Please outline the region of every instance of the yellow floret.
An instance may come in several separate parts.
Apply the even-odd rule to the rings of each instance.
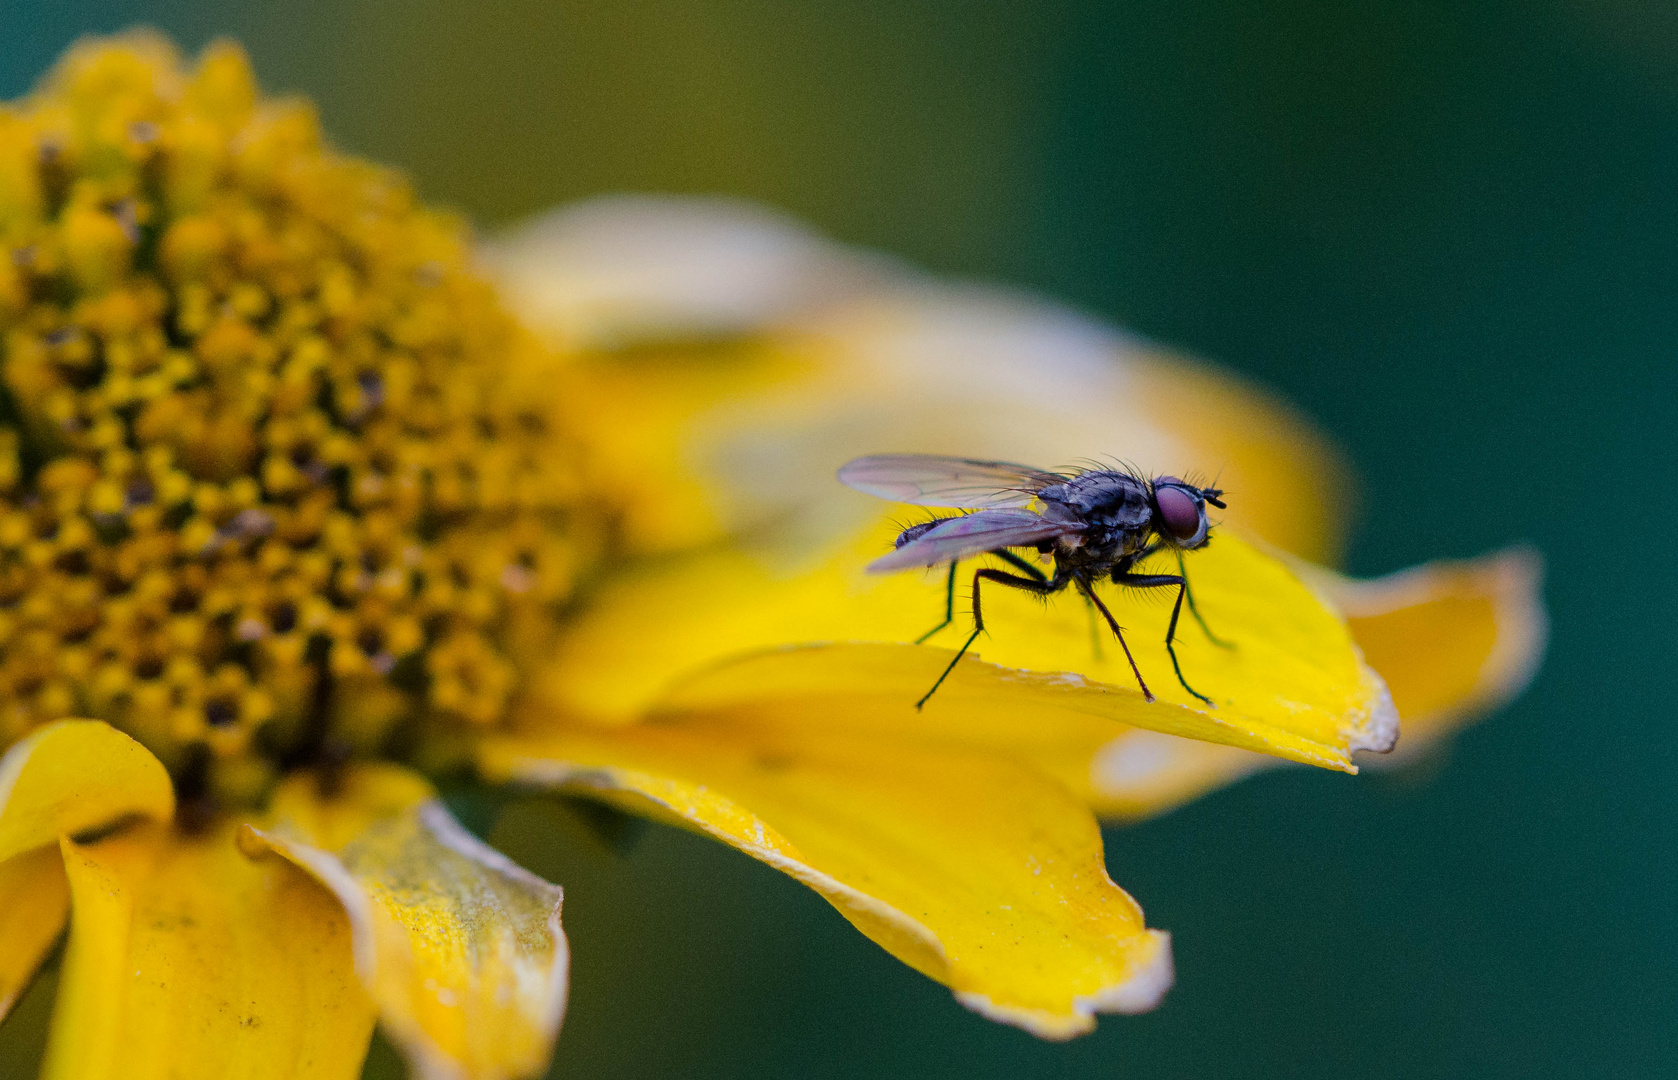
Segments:
[[[76,713],[109,720],[141,739],[169,765],[185,793],[248,801],[285,765],[450,741],[449,726],[498,723],[519,683],[519,660],[545,641],[577,566],[574,454],[552,421],[552,360],[505,315],[471,266],[462,223],[419,204],[401,176],[330,150],[306,104],[262,99],[237,47],[213,44],[189,71],[162,39],[136,35],[78,46],[31,96],[0,111],[0,350],[0,748],[45,722]]]

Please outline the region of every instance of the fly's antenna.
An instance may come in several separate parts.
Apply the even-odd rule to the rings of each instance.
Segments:
[[[1227,509],[1226,505],[1222,500],[1225,491],[1218,485],[1221,479],[1221,469],[1214,477],[1210,486],[1203,487],[1202,492],[1204,499],[1220,509]]]
[[[1221,501],[1225,491],[1217,486],[1219,482],[1219,477],[1215,476],[1210,483],[1203,482],[1200,478],[1200,474],[1191,472],[1184,475],[1184,482],[1199,490],[1203,499],[1208,503],[1220,509],[1227,509],[1226,504]]]

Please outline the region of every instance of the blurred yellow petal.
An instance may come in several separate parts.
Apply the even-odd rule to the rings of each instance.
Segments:
[[[568,950],[560,924],[561,889],[526,872],[475,839],[456,822],[420,777],[394,766],[364,766],[335,777],[327,794],[316,777],[296,776],[279,789],[271,809],[272,827],[244,830],[240,844],[253,855],[273,850],[309,872],[338,896],[353,924],[358,969],[373,994],[384,1030],[405,1050],[418,1075],[486,1080],[539,1075],[546,1067],[566,1002]]]
[[[1397,731],[1381,680],[1361,662],[1343,623],[1279,562],[1226,532],[1187,560],[1194,593],[1208,624],[1235,648],[1215,646],[1185,612],[1177,652],[1188,681],[1217,704],[1209,709],[1179,686],[1163,641],[1170,612],[1168,597],[1109,587],[1106,595],[1157,702],[1146,703],[1121,652],[1079,598],[1068,592],[1049,601],[1001,587],[984,592],[988,631],[925,708],[934,717],[990,717],[1021,725],[1046,724],[1055,715],[1087,716],[1270,753],[1293,760],[1354,772],[1352,751],[1386,749]],[[930,687],[967,633],[964,598],[956,621],[925,647],[897,644],[804,651],[731,669],[724,662],[800,642],[909,642],[941,620],[945,596],[943,572],[865,575],[863,563],[891,546],[894,525],[884,522],[805,566],[789,566],[736,549],[713,552],[621,581],[601,592],[593,609],[576,620],[537,691],[538,699],[567,715],[628,723],[674,693],[680,701],[710,705],[752,694],[784,698],[863,689],[909,703]]]
[[[1522,691],[1536,672],[1545,647],[1548,624],[1542,597],[1542,560],[1534,550],[1519,547],[1477,559],[1437,561],[1377,579],[1359,580],[1335,576],[1323,580],[1330,599],[1347,615],[1348,625],[1369,663],[1386,678],[1404,725],[1405,738],[1396,763],[1437,744],[1471,719],[1498,708]]]
[[[567,349],[615,349],[578,365],[594,388],[572,421],[591,451],[598,480],[629,503],[623,530],[633,548],[671,551],[740,533],[785,530],[799,542],[849,530],[873,511],[832,482],[833,469],[853,456],[881,452],[924,452],[1016,460],[1049,468],[1113,454],[1154,472],[1216,476],[1233,494],[1227,520],[1280,547],[1320,561],[1336,556],[1349,508],[1346,470],[1335,450],[1295,408],[1215,367],[1180,357],[1049,302],[1004,289],[942,284],[882,259],[823,240],[771,211],[722,199],[610,198],[570,207],[536,220],[491,246],[488,257],[522,316]]]
[[[68,909],[69,897],[59,853],[55,847],[42,847],[0,863],[0,1021],[6,1016],[61,933]]]
[[[711,835],[789,874],[819,892],[865,934],[913,968],[949,986],[967,1007],[1048,1038],[1067,1038],[1091,1029],[1096,1012],[1139,1012],[1153,1007],[1172,981],[1169,938],[1146,928],[1140,909],[1106,874],[1099,831],[1085,806],[1059,783],[1004,755],[942,744],[925,726],[942,726],[901,699],[835,696],[666,714],[659,722],[610,730],[573,729],[491,743],[481,761],[492,777],[577,789]]]
[[[231,822],[190,838],[161,825],[145,822],[94,843],[61,842],[72,899],[72,923],[43,1074],[44,1080],[171,1080],[181,1076],[287,1080],[304,1076],[326,1080],[358,1077],[371,1031],[372,1010],[354,974],[348,921],[336,900],[306,875],[279,860],[253,864],[235,848]]]
[[[1283,764],[1278,759],[1233,747],[1187,740],[1151,731],[1135,729],[1123,731],[1097,749],[1087,761],[1087,786],[1092,807],[1106,820],[1129,820],[1157,815],[1252,774]]]
[[[756,336],[869,286],[885,272],[881,261],[831,244],[780,213],[736,199],[620,195],[593,199],[548,212],[485,246],[481,254],[511,303],[527,322],[564,350],[606,351],[610,358],[578,365],[570,374],[577,383],[555,403],[587,451],[589,473],[599,488],[612,492],[621,534],[638,550],[680,550],[728,535],[765,512],[764,493],[732,482],[732,462],[757,426],[785,424],[796,404],[787,398],[820,374],[811,357],[798,350],[770,347]]]
[[[68,894],[57,848],[59,837],[94,830],[129,817],[147,816],[167,821],[173,814],[173,790],[165,768],[141,745],[103,722],[68,720],[46,725],[12,746],[0,760],[0,1017],[4,1017],[51,947],[64,924]]]
[[[1471,560],[1433,562],[1374,580],[1353,580],[1316,568],[1304,568],[1312,582],[1347,614],[1348,624],[1366,659],[1385,678],[1402,722],[1403,736],[1393,755],[1361,758],[1363,764],[1389,768],[1435,749],[1466,722],[1504,704],[1527,686],[1543,653],[1547,625],[1541,595],[1542,564],[1534,551],[1518,548]],[[1129,819],[1159,813],[1274,764],[1274,758],[1133,729],[1111,739],[1089,758],[1088,788],[1093,806],[1104,816]],[[1069,763],[1063,757],[1053,760],[1063,771]]]
[[[609,195],[568,205],[538,216],[485,246],[481,256],[511,302],[532,325],[568,348],[615,349],[653,343],[749,335],[837,299],[884,273],[885,263],[826,241],[784,214],[743,200],[708,196]]]
[[[173,815],[174,795],[166,769],[141,744],[99,721],[67,720],[46,725],[11,747],[0,761],[0,861],[32,848],[56,843],[60,835],[82,833],[134,815],[166,820]]]
[[[1261,387],[1210,364],[1157,352],[1130,359],[1131,385],[1139,411],[1187,448],[1181,468],[1208,470],[1230,494],[1227,521],[1281,549],[1318,564],[1338,564],[1354,505],[1351,472],[1329,440],[1296,408]]]

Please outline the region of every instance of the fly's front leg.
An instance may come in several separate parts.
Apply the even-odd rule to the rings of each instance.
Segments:
[[[1187,683],[1181,671],[1180,663],[1174,648],[1175,632],[1187,590],[1186,578],[1182,576],[1157,574],[1149,575],[1120,572],[1113,575],[1114,583],[1135,588],[1151,588],[1176,586],[1178,591],[1165,639],[1165,644],[1179,682],[1188,693],[1210,706],[1215,707],[1211,699],[1195,690]]]
[[[958,561],[952,561],[949,565],[946,590],[946,611],[943,621],[916,639],[914,644],[920,644],[950,624],[953,620],[953,613],[954,593]]]
[[[1237,646],[1233,643],[1222,640],[1213,633],[1198,610],[1192,591],[1188,585],[1182,551],[1177,551],[1176,555],[1179,566],[1179,573],[1183,580],[1183,588],[1191,614],[1200,626],[1205,635],[1213,644],[1226,649],[1233,649]]]
[[[1007,586],[1045,595],[1059,591],[1065,584],[1065,580],[1058,575],[1054,581],[1043,580],[1040,574],[1035,579],[1013,575],[996,569],[984,568],[974,572],[972,590],[972,609],[975,625],[974,630],[929,690],[915,703],[918,711],[930,699],[984,629],[980,596],[980,585],[983,580],[990,580]]]

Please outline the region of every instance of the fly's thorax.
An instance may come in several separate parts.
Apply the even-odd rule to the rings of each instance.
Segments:
[[[1152,511],[1147,488],[1141,480],[1124,473],[1101,470],[1082,474],[1065,483],[1046,488],[1038,494],[1045,505],[1044,516],[1056,520],[1074,520],[1114,534],[1144,531],[1151,527]]]
[[[1128,557],[1135,555],[1146,547],[1151,531],[1145,528],[1127,528],[1115,529],[1098,526],[1083,533],[1080,538],[1082,542],[1075,556],[1078,562],[1089,567],[1097,574],[1104,573],[1106,569]]]

